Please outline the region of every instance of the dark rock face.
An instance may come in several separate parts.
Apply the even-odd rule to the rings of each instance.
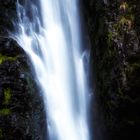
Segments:
[[[1,0],[0,3],[0,35],[4,35],[4,36],[8,34],[9,31],[13,31],[14,29],[14,24],[12,23],[13,19],[16,19],[16,0]]]
[[[139,112],[140,104],[140,43],[139,45],[140,37],[140,0],[135,0],[83,0],[83,7],[88,29],[89,34],[92,46],[91,49],[91,83],[94,82],[94,86],[91,84],[91,87],[94,87],[95,100],[92,102],[90,118],[91,120],[91,132],[95,140],[115,140],[136,139],[134,138],[140,139],[139,131],[140,127],[140,110]],[[37,87],[30,68],[31,66],[28,58],[23,50],[18,45],[15,41],[9,38],[3,38],[7,36],[8,32],[14,30],[12,20],[16,18],[16,0],[1,0],[0,5],[0,73],[0,139],[5,140],[41,140],[44,138],[45,124],[45,117],[44,113],[43,102],[40,96],[41,94]]]
[[[42,140],[44,136],[45,128],[45,117],[43,103],[41,96],[41,94],[38,90],[32,74],[33,73],[29,67],[31,67],[31,65],[25,53],[18,45],[14,40],[6,38],[0,38],[0,139],[7,140],[16,140],[14,139],[21,140],[35,140],[37,139]]]
[[[8,33],[12,31],[16,28],[12,22],[13,20],[16,21],[17,14],[16,11],[16,0],[1,0],[0,3],[0,60],[0,140],[44,140],[46,133],[46,120],[44,108],[41,91],[39,91],[33,75],[34,72],[31,69],[31,64],[28,57],[18,44],[12,39],[8,38]]]
[[[132,1],[130,0],[119,0],[115,1],[111,0],[104,1],[98,0],[83,0],[83,5],[89,33],[92,45],[91,50],[91,72],[92,78],[95,77],[94,81],[95,85],[95,98],[96,104],[93,104],[91,108],[92,116],[91,119],[95,129],[92,130],[94,134],[95,140],[106,140],[136,139],[134,138],[140,139],[139,131],[140,129],[140,110],[139,112],[140,104],[140,43],[139,45],[140,37],[140,22],[139,18],[140,14],[139,7],[140,9],[140,2],[137,0]],[[94,118],[92,115],[94,113]],[[96,110],[94,109],[96,106]]]

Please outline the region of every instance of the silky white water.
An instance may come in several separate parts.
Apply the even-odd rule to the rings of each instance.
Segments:
[[[77,0],[39,0],[38,2],[34,2],[34,0],[29,0],[24,3],[20,4],[18,0],[17,5],[18,20],[16,24],[17,32],[14,37],[20,45],[30,57],[35,73],[35,77],[39,85],[43,95],[45,108],[46,108],[47,120],[47,125],[49,137],[50,140],[89,140],[89,136],[87,119],[88,99],[88,91],[86,74],[84,66],[84,58],[87,52],[83,52],[81,48],[81,36],[79,20],[79,13]]]

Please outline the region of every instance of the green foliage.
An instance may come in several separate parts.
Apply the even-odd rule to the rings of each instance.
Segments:
[[[127,2],[123,2],[120,6],[120,10],[121,9],[125,10],[129,8],[129,6]]]
[[[124,25],[126,24],[127,25],[129,21],[129,20],[124,17],[121,17],[120,22],[119,20],[119,25],[125,26]]]
[[[118,23],[120,27],[126,25],[127,25],[129,29],[130,29],[134,20],[134,15],[132,13],[132,7],[128,7],[130,6],[125,2],[120,5],[120,10],[121,8],[125,10],[125,14],[121,16],[120,17],[119,23]]]
[[[132,15],[127,15],[125,16],[121,16],[119,22],[118,21],[118,26],[120,29],[124,27],[125,26],[127,26],[127,32],[130,28],[131,29],[134,18],[134,16]]]
[[[2,108],[4,109],[0,109],[0,116],[6,116],[11,114],[11,110],[7,108]]]
[[[13,57],[7,56],[0,54],[0,64],[1,64],[6,61],[14,61],[19,57],[17,56]]]
[[[110,47],[113,39],[113,32],[109,31],[108,33],[108,37],[107,42]]]
[[[122,9],[125,11],[121,14],[117,16],[119,17],[115,19],[117,20],[113,22],[108,22],[109,27],[108,29],[107,38],[107,42],[109,46],[111,46],[113,41],[117,41],[116,42],[121,39],[123,38],[125,32],[129,32],[132,28],[133,22],[134,22],[134,18],[135,18],[133,13],[131,9],[131,7],[129,7],[129,5],[125,2],[124,2],[120,5],[120,9],[118,10],[122,10]]]
[[[4,103],[2,104],[7,105],[8,105],[11,99],[11,89],[10,88],[6,88],[5,90],[4,88]],[[11,110],[9,108],[5,107],[5,108],[0,109],[0,116],[6,116],[11,114]]]
[[[4,89],[4,95],[5,99],[4,104],[7,104],[5,105],[9,104],[9,103],[11,99],[11,92],[10,88],[6,88],[8,89]]]

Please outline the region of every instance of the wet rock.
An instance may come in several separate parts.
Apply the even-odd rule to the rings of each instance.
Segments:
[[[30,68],[31,66],[29,59],[25,53],[19,46],[15,41],[9,38],[2,38],[1,36],[0,41],[0,139],[5,140],[16,140],[14,139],[23,140],[28,140],[26,139],[33,140],[41,140],[45,137],[44,133],[46,130],[44,107],[41,93],[40,92],[34,78],[33,77],[33,70],[32,72]]]
[[[0,11],[1,9],[0,16],[0,35],[4,36],[8,34],[9,31],[13,31],[14,30],[13,25],[14,25],[13,23],[14,19],[15,21],[17,16],[15,10],[16,12],[16,0],[1,0],[0,5]]]
[[[125,0],[119,0],[117,1],[109,0],[107,5],[103,3],[103,1],[92,0],[84,1],[83,7],[85,8],[84,12],[91,42],[91,62],[90,60],[91,68],[91,83],[94,83],[94,85],[91,84],[91,88],[94,87],[95,99],[92,103],[91,110],[91,121],[92,127],[94,124],[94,129],[92,128],[93,137],[97,140],[117,140],[132,139],[135,137],[140,138],[138,130],[140,129],[140,115],[139,111],[140,105],[140,85],[139,87],[140,79],[140,47],[139,43],[140,39],[139,35],[140,31],[139,26],[140,22],[138,16],[139,18],[140,13],[138,9],[140,8],[140,2],[137,0],[133,1]]]

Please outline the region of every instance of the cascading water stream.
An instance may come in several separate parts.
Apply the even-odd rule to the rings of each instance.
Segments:
[[[47,124],[49,136],[49,140],[89,140],[88,125],[87,121],[88,91],[86,73],[84,67],[84,59],[86,52],[83,53],[81,47],[81,39],[79,23],[78,4],[77,0],[40,0],[39,2],[35,2],[32,0],[28,0],[22,5],[17,1],[18,25],[18,30],[14,37],[20,45],[26,52],[29,56],[33,65],[38,83],[43,94],[44,104],[46,108],[47,120]]]

